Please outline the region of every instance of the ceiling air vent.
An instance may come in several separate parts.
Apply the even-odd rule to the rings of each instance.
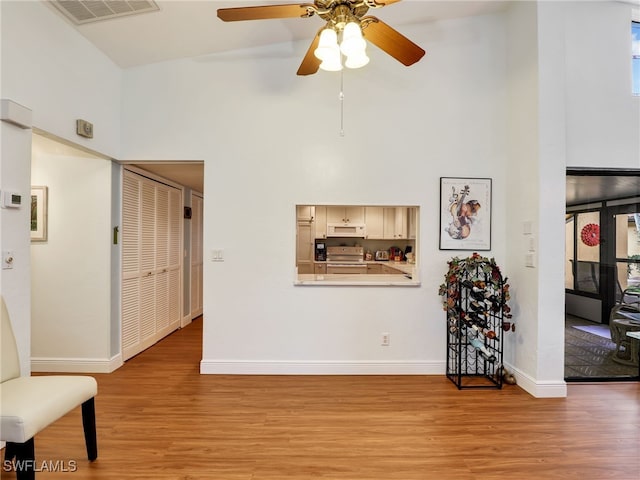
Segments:
[[[80,25],[107,19],[115,18],[144,13],[159,11],[157,4],[152,0],[54,0],[50,2],[69,19],[76,25]]]

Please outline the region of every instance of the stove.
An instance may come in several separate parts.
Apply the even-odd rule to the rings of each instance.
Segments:
[[[367,267],[364,261],[364,251],[363,247],[331,246],[327,248],[326,260],[327,262],[327,274],[367,274]]]

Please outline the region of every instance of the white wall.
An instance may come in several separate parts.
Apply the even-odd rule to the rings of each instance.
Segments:
[[[7,98],[33,109],[33,126],[39,129],[111,157],[118,158],[120,120],[121,70],[109,59],[72,28],[43,2],[3,0],[0,4],[2,10],[1,39],[2,50],[1,61],[2,98]],[[75,134],[77,119],[84,119],[94,123],[94,139],[86,139]]]
[[[570,7],[564,22],[566,58],[566,103],[567,165],[571,167],[635,168],[640,168],[640,97],[631,96],[631,34],[632,4],[619,2],[570,2]]]
[[[1,37],[0,96],[30,108],[33,112],[33,126],[106,155],[117,157],[120,140],[121,71],[103,54],[82,37],[42,2],[2,1],[0,5]],[[15,269],[2,271],[2,292],[7,304],[18,340],[23,374],[30,370],[31,302],[30,269],[29,208],[17,211],[1,210],[0,215],[2,222],[2,250],[13,250],[16,254]],[[0,188],[19,191],[28,198],[31,184],[30,173],[32,132],[2,122],[1,133],[2,147]],[[80,117],[95,123],[94,140],[83,139],[75,134],[75,122]],[[78,341],[90,343],[96,338],[92,333]],[[102,357],[104,348],[92,353]],[[58,274],[48,282],[60,282]],[[105,338],[103,342],[108,345],[109,339]],[[102,278],[96,281],[103,284]]]
[[[566,139],[565,72],[566,58],[563,43],[566,23],[572,21],[570,12],[566,17],[563,2],[538,2],[538,45],[539,113],[538,117],[539,149],[538,165],[540,181],[538,187],[539,202],[537,259],[538,277],[538,307],[536,365],[536,390],[542,392],[538,396],[566,396],[566,386],[564,379],[564,333],[565,329],[564,306],[564,243],[565,225],[564,206],[566,202],[565,186],[566,160]]]
[[[107,200],[111,194],[111,161],[66,146],[38,135],[34,135],[32,155],[31,183],[48,187],[48,241],[31,244],[32,325],[31,350],[33,371],[71,371],[110,372],[110,303],[111,295],[110,280],[111,204]]]
[[[523,3],[514,4],[507,16],[509,36],[508,60],[509,96],[509,203],[507,207],[510,226],[507,263],[511,278],[516,335],[506,338],[507,362],[516,371],[519,384],[536,396],[567,396],[564,379],[564,242],[558,240],[564,238],[565,168],[565,64],[564,37],[565,11],[562,4],[553,2]],[[532,266],[527,265],[527,255],[533,258]]]
[[[0,145],[0,190],[22,194],[23,206],[19,208],[0,209],[0,252],[13,252],[14,261],[12,269],[2,269],[0,277],[0,292],[5,300],[11,320],[19,351],[21,371],[23,375],[30,373],[30,278],[29,274],[30,268],[29,244],[30,240],[29,224],[30,218],[30,186],[29,182],[31,145],[31,129],[24,129],[9,123],[2,121],[0,125],[1,140]]]
[[[506,124],[504,23],[500,15],[465,19],[403,28],[404,33],[429,51],[424,60],[408,69],[371,46],[371,62],[364,70],[344,72],[345,137],[340,136],[339,74],[320,73],[311,77],[296,77],[295,72],[308,44],[300,43],[286,56],[285,47],[256,52],[259,58],[248,62],[213,57],[164,63],[129,70],[125,73],[123,156],[127,158],[203,158],[205,162],[205,253],[211,249],[225,249],[225,263],[205,263],[203,372],[326,373],[444,373],[446,321],[437,292],[447,267],[446,260],[462,252],[438,251],[439,176],[493,177],[493,254],[501,264],[505,257]],[[357,287],[322,288],[293,286],[295,227],[295,205],[315,203],[421,205],[421,288]],[[391,332],[391,346],[380,347],[380,332]]]
[[[515,334],[507,336],[505,346],[505,361],[512,368],[517,368],[520,379],[535,379],[537,374],[538,318],[538,269],[525,267],[525,257],[529,252],[531,238],[538,250],[539,220],[540,210],[538,198],[540,182],[539,159],[539,95],[537,30],[538,24],[536,3],[520,2],[512,7],[507,16],[507,22],[509,43],[507,51],[508,67],[508,100],[509,118],[507,134],[510,161],[507,165],[508,184],[507,189],[507,215],[510,227],[506,274],[510,280],[513,313],[516,330]],[[531,225],[531,234],[525,235],[525,222]]]

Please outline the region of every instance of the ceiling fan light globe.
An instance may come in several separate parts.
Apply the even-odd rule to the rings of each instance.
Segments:
[[[352,21],[347,23],[344,27],[343,32],[343,39],[350,38],[362,38],[362,33],[360,25],[357,23]]]
[[[334,51],[338,49],[337,35],[336,31],[330,28],[325,28],[321,33],[319,38],[318,47],[315,49],[314,54],[317,58],[324,61],[328,57],[332,55]]]
[[[341,52],[346,56],[350,56],[364,54],[366,47],[366,43],[364,39],[348,39],[350,40],[343,41],[340,47]]]
[[[349,56],[363,52],[366,48],[366,42],[363,37],[360,25],[354,22],[349,22],[344,28],[342,35],[342,41],[340,47],[343,54]]]
[[[328,58],[330,59],[323,60],[321,64],[320,63],[319,68],[325,71],[338,71],[342,70],[342,64],[339,58],[337,60],[334,58]]]
[[[347,68],[354,69],[363,67],[368,64],[370,60],[366,53],[363,52],[360,54],[348,56],[345,62],[345,65]]]

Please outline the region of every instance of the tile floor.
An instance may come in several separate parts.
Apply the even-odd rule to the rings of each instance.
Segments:
[[[565,378],[569,380],[609,379],[639,377],[639,367],[622,365],[613,361],[612,357],[616,345],[609,339],[579,330],[572,327],[583,325],[594,325],[594,323],[584,319],[567,315],[565,323]]]

